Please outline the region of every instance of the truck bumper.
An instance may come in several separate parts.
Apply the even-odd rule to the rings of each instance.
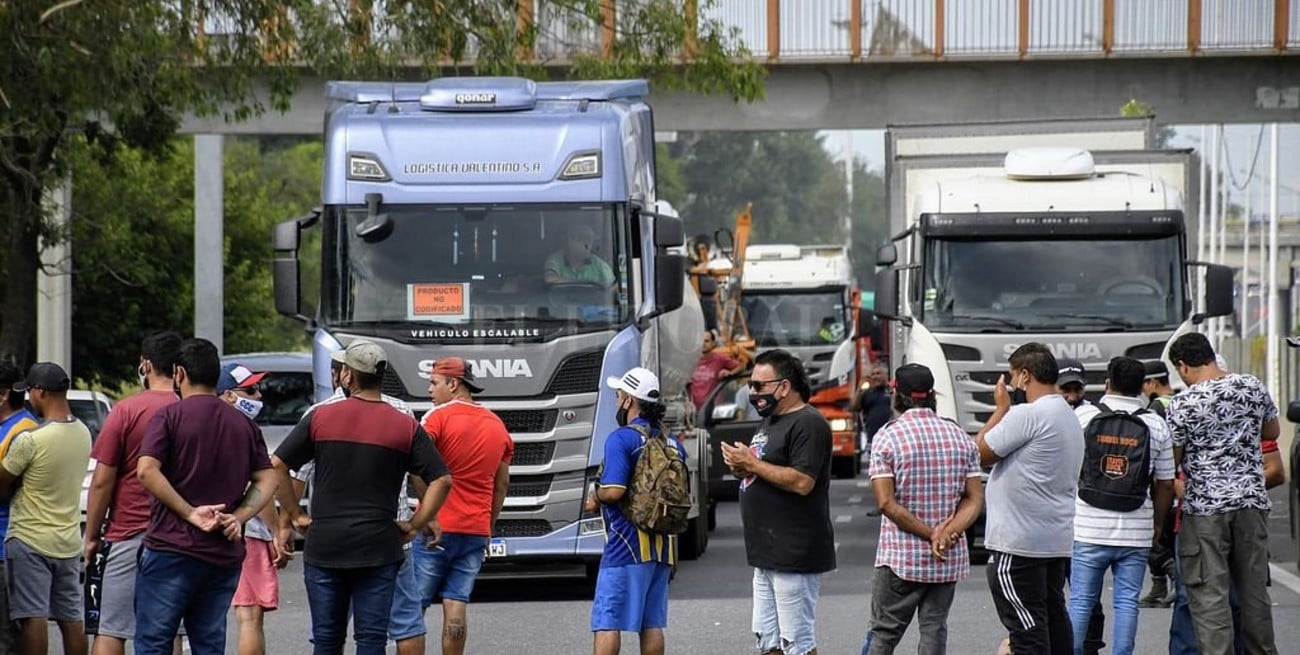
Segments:
[[[851,431],[841,431],[839,432],[833,432],[833,440],[832,455],[837,457],[842,456],[855,456],[859,454],[857,446],[856,433]]]
[[[505,554],[489,557],[484,562],[484,569],[522,568],[537,565],[559,563],[589,563],[599,561],[605,546],[604,523],[599,517],[570,524],[549,534],[535,537],[495,537],[491,540],[495,544],[504,543]]]

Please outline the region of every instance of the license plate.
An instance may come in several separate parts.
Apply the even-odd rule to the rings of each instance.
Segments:
[[[507,548],[505,540],[492,540],[489,544],[487,551],[488,558],[503,557],[507,556]]]

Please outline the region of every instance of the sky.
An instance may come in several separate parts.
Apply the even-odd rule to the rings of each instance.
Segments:
[[[1234,182],[1229,192],[1230,202],[1245,206],[1245,191],[1236,187],[1248,188],[1253,192],[1252,211],[1259,221],[1267,207],[1267,181],[1269,170],[1270,130],[1268,125],[1263,126],[1263,137],[1260,141],[1260,124],[1224,126],[1224,135],[1226,163],[1230,165]],[[1279,190],[1279,211],[1282,217],[1300,217],[1300,124],[1281,124],[1279,132],[1279,176],[1282,186]],[[884,168],[884,130],[853,130],[848,132],[855,158],[867,162],[867,167],[880,173]],[[1176,134],[1169,145],[1174,148],[1200,149],[1201,126],[1174,126]],[[842,158],[845,145],[845,130],[829,131],[821,131],[824,136],[824,147],[833,156]],[[1253,176],[1249,173],[1257,144],[1259,148]],[[1213,126],[1207,126],[1206,134],[1213,135]]]

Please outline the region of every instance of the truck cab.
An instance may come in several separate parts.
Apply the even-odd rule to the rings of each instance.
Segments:
[[[540,83],[518,78],[456,77],[421,83],[330,82],[327,86],[326,155],[321,208],[276,227],[276,309],[305,321],[314,334],[313,364],[317,398],[328,395],[329,353],[361,337],[382,345],[391,364],[383,380],[383,392],[408,402],[419,416],[430,407],[428,377],[438,357],[463,356],[485,389],[476,398],[502,419],[515,442],[509,491],[490,553],[492,563],[595,563],[604,547],[603,522],[582,509],[585,492],[603,460],[604,437],[616,428],[614,393],[601,382],[639,364],[659,373],[670,410],[682,399],[704,330],[697,298],[685,298],[682,220],[668,212],[656,212],[653,123],[644,80]],[[671,427],[685,439],[694,472],[705,468],[707,439],[685,420]],[[698,531],[680,540],[685,556],[698,555],[708,540],[699,506],[691,511]]]

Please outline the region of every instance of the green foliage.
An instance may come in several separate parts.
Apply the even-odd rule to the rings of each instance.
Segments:
[[[177,139],[166,143],[166,155],[158,158],[139,148],[117,148],[109,155],[83,140],[73,141],[67,155],[77,173],[73,188],[73,355],[78,375],[86,382],[113,387],[132,381],[141,338],[156,329],[175,329],[186,335],[193,322],[193,151],[191,139]],[[311,142],[263,153],[255,140],[231,140],[225,151],[225,351],[233,353],[266,350],[298,350],[308,346],[301,325],[272,312],[270,231],[273,225],[317,203],[324,147]]]
[[[811,132],[752,133],[742,132],[680,134],[678,143],[668,144],[659,157],[660,195],[674,204],[684,218],[688,235],[713,234],[717,228],[733,228],[736,213],[752,202],[753,227],[751,243],[837,244],[845,242],[844,223],[847,195],[842,162],[836,161],[826,152],[820,136]],[[869,284],[874,272],[874,249],[887,241],[888,225],[883,177],[854,162],[852,219],[853,223],[852,254],[860,283]],[[680,191],[673,177],[679,167],[685,183]]]
[[[1143,118],[1156,116],[1155,107],[1136,98],[1130,98],[1120,109],[1120,115],[1126,117]],[[1175,130],[1168,126],[1159,126],[1156,131],[1155,138],[1155,148],[1165,148],[1175,134]]]
[[[62,239],[45,219],[44,192],[65,175],[75,157],[72,137],[88,149],[87,159],[99,166],[117,162],[121,146],[140,147],[157,162],[176,162],[170,139],[185,112],[241,120],[270,109],[286,110],[303,69],[331,79],[425,79],[442,74],[448,66],[480,73],[588,78],[643,76],[658,88],[696,90],[748,100],[760,97],[763,72],[732,32],[713,20],[698,20],[693,31],[681,3],[670,0],[621,0],[611,34],[609,57],[599,56],[605,4],[597,0],[547,0],[533,22],[520,19],[517,0],[357,0],[330,2],[311,0],[204,0],[107,2],[34,0],[0,0],[0,23],[6,48],[0,59],[0,236],[4,236],[0,330],[0,356],[29,361],[35,342],[35,272],[39,262],[39,238]],[[698,16],[707,16],[714,0],[698,0]],[[146,166],[139,153],[121,155],[124,161]],[[126,233],[138,231],[134,222],[115,226]]]

